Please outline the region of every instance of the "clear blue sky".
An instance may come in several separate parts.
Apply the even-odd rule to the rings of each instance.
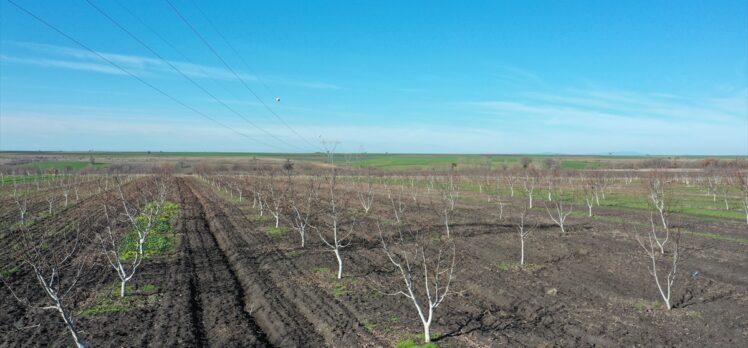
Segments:
[[[294,130],[283,125],[250,93],[164,1],[90,0],[200,85],[265,132],[258,130],[190,83],[89,5],[85,0],[45,1],[13,0],[126,70],[234,130],[226,129],[158,93],[30,17],[5,0],[0,0],[0,150],[296,151],[318,151],[320,139],[340,142],[338,151],[468,153],[609,153],[748,155],[748,1],[226,1],[170,0],[262,100]],[[210,24],[209,19],[248,64],[244,64]]]

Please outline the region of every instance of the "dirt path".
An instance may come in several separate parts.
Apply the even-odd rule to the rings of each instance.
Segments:
[[[193,179],[188,179],[185,183],[191,187],[205,209],[207,217],[218,244],[235,270],[246,294],[245,307],[252,311],[252,315],[274,345],[286,347],[361,346],[382,346],[380,342],[369,333],[350,311],[336,299],[321,291],[300,286],[295,282],[305,277],[301,270],[286,256],[268,236],[247,219],[239,209],[225,202],[212,191]]]
[[[244,291],[226,256],[219,247],[207,219],[202,202],[181,178],[177,182],[181,202],[184,233],[183,245],[183,255],[185,262],[189,264],[189,307],[197,345],[216,347],[268,346],[267,336],[245,309],[245,298]]]

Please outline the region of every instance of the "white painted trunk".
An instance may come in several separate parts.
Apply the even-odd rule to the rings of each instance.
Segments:
[[[339,250],[339,248],[335,248],[337,249],[334,249],[335,254],[338,264],[338,268],[337,279],[341,279],[342,277],[343,265],[341,256]]]

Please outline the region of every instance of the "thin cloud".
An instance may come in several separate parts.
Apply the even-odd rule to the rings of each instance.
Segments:
[[[122,71],[112,66],[97,55],[100,55],[120,66],[139,75],[158,76],[180,76],[169,64],[173,65],[189,77],[196,78],[229,81],[236,81],[236,76],[227,69],[218,67],[171,60],[167,63],[159,59],[136,55],[131,55],[107,52],[99,52],[95,54],[86,50],[46,44],[23,42],[9,42],[9,43],[35,53],[41,53],[51,56],[40,59],[17,56],[3,56],[5,61],[20,64],[28,64],[51,68],[61,68],[109,74],[124,75]],[[266,82],[310,89],[319,89],[334,90],[341,89],[339,85],[316,81],[307,81],[272,77],[262,79]],[[246,81],[258,81],[257,76],[237,71],[237,75]]]
[[[0,55],[0,61],[8,63],[13,63],[31,65],[49,68],[59,68],[107,74],[116,75],[126,75],[124,72],[111,66],[111,65],[92,62],[70,61],[54,59],[41,59],[25,57],[17,57],[5,55]]]

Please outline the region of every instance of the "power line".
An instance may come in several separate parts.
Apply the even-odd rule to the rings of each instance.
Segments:
[[[84,0],[92,7],[123,31],[154,55],[190,82],[217,102],[222,105],[231,112],[244,120],[258,130],[270,136],[280,142],[290,147],[299,149],[299,148],[279,138],[252,122],[232,107],[218,98],[196,81],[190,77],[169,61],[159,54],[147,44],[96,5],[90,0]]]
[[[206,77],[210,78],[211,74],[206,71],[202,66],[193,62],[187,55],[168,40],[139,16],[125,5],[119,0],[115,0],[115,2],[140,23],[153,34],[157,37],[174,51],[186,62],[192,64],[203,73]],[[222,84],[220,85],[226,93],[235,94],[227,88]]]
[[[243,57],[243,56],[239,54],[235,47],[231,44],[214,23],[200,7],[198,6],[196,1],[192,0],[191,1],[193,5],[216,33],[217,33],[224,43],[230,48],[233,53],[254,76],[261,85],[274,96],[278,95],[270,88]]]
[[[283,124],[297,136],[311,146],[317,147],[297,132],[289,125],[271,108],[259,96],[235,71],[221,56],[215,49],[181,13],[170,0],[165,0],[167,3],[175,13],[208,48],[241,83],[263,106]]]
[[[251,137],[231,127],[224,124],[212,117],[190,106],[173,96],[152,84],[146,81],[124,68],[104,56],[66,33],[63,31],[12,0],[7,0],[7,1],[39,22],[61,35],[115,67],[136,80],[175,102],[195,113],[239,135],[264,145],[278,149],[278,147]]]

